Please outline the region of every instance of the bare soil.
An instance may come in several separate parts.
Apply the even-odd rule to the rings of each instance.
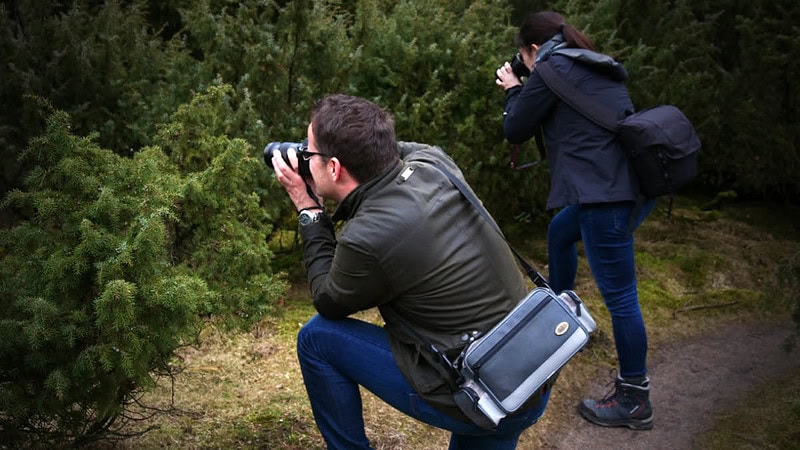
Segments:
[[[544,448],[561,449],[685,449],[698,448],[697,438],[709,429],[720,412],[731,407],[752,388],[800,370],[800,357],[797,350],[788,354],[782,344],[792,330],[790,324],[738,324],[728,325],[700,338],[658,349],[649,356],[649,375],[651,379],[651,400],[654,409],[655,425],[652,431],[636,431],[625,428],[606,428],[591,424],[580,417],[577,412],[560,419],[564,423],[540,437]],[[599,398],[608,393],[610,388],[601,380],[610,380],[607,373],[598,373],[598,382],[586,387],[586,392]]]

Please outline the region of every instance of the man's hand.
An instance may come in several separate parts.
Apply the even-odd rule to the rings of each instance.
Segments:
[[[290,148],[287,153],[291,167],[286,163],[278,150],[273,151],[272,164],[275,174],[279,182],[284,188],[298,211],[304,208],[309,208],[322,205],[323,199],[319,196],[319,204],[309,195],[308,188],[315,192],[314,180],[311,178],[307,181],[302,178],[295,168],[299,166],[296,151]]]
[[[505,62],[504,65],[500,66],[496,72],[496,84],[501,87],[505,90],[507,90],[515,86],[520,86],[522,83],[513,72],[511,66],[509,62]]]

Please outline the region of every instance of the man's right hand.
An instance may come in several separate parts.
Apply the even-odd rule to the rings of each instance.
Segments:
[[[309,186],[313,192],[317,192],[312,177],[308,181],[304,180],[294,168],[299,166],[296,151],[290,148],[287,153],[291,166],[286,163],[278,150],[273,151],[272,163],[275,174],[279,182],[284,188],[298,211],[305,208],[310,208],[322,205],[323,199],[319,197],[319,203],[312,198],[308,191]]]

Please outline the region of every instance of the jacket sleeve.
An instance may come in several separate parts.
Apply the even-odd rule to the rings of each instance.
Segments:
[[[545,84],[539,75],[534,70],[524,85],[525,86],[512,88],[507,91],[503,119],[504,137],[512,144],[521,144],[533,137],[535,133],[557,102],[558,98]]]
[[[319,314],[329,319],[340,319],[362,310],[377,306],[387,300],[389,282],[375,259],[370,253],[336,241],[333,225],[327,216],[323,216],[319,222],[301,228],[305,264],[315,307]]]

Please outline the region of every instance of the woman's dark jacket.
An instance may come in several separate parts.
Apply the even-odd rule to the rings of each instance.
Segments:
[[[630,201],[634,201],[636,197],[630,177],[627,158],[620,144],[611,132],[600,127],[560,100],[546,85],[534,69],[524,85],[508,89],[503,124],[505,137],[511,144],[520,144],[533,137],[538,128],[542,126],[551,179],[551,186],[547,201],[547,209],[559,208],[567,205]],[[585,64],[567,56],[554,53],[548,60],[556,72],[584,93],[596,99],[607,108],[622,114],[626,111],[633,111],[633,106],[624,82],[628,75],[621,65],[608,59],[606,64]]]
[[[403,324],[410,324],[431,342],[454,359],[464,345],[463,336],[474,331],[485,332],[504,317],[526,293],[524,281],[506,242],[459,192],[447,177],[431,164],[436,163],[462,179],[462,174],[453,161],[439,148],[418,144],[400,143],[401,160],[379,177],[361,185],[347,196],[334,213],[333,220],[346,220],[337,238],[331,220],[324,216],[319,222],[301,228],[305,263],[316,309],[324,318],[339,319],[361,310],[378,307],[385,322],[394,357],[403,375],[422,398],[452,416],[464,419],[453,402],[451,381],[442,373],[444,369],[418,340],[411,336]]]

